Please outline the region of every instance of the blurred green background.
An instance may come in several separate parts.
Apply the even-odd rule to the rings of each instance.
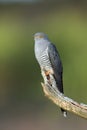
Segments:
[[[7,130],[42,130],[46,129],[49,130],[58,129],[71,130],[75,129],[80,130],[84,129],[85,130],[87,129],[87,124],[85,120],[73,115],[68,112],[68,117],[66,120],[62,115],[59,108],[44,96],[40,82],[43,80],[40,74],[40,69],[34,55],[34,45],[33,34],[40,31],[48,34],[50,39],[57,47],[61,57],[63,65],[63,78],[65,95],[70,97],[79,102],[87,103],[87,43],[87,3],[84,1],[73,1],[69,2],[59,1],[35,1],[35,2],[31,0],[30,2],[19,1],[7,2],[0,1],[0,121],[1,121],[0,125],[0,129]]]

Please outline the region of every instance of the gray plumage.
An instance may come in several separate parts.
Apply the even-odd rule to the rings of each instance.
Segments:
[[[63,69],[59,54],[54,44],[51,43],[46,34],[39,32],[40,33],[36,33],[34,36],[35,44],[35,55],[38,62],[41,68],[45,68],[45,70],[50,71],[48,70],[53,70],[54,74],[54,76],[57,86],[58,90],[62,93],[63,93],[63,88],[62,75]],[[66,111],[62,109],[61,109],[64,114],[65,117],[66,115]]]

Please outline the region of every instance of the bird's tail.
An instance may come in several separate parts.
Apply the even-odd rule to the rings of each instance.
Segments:
[[[61,108],[61,110],[63,114],[64,117],[67,117],[67,111]]]

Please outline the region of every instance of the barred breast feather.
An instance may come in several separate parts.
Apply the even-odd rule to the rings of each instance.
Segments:
[[[42,55],[37,55],[37,59],[41,67],[45,67],[45,69],[49,70],[52,66],[51,65],[51,61],[50,63],[48,52],[48,48],[47,48],[40,54]]]

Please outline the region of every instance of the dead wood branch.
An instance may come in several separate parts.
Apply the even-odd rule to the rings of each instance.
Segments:
[[[44,81],[44,83],[41,83],[41,84],[43,88],[43,90],[46,96],[50,99],[58,106],[66,110],[75,114],[79,116],[87,119],[87,105],[82,103],[78,103],[75,101],[65,96],[63,95],[65,94],[60,93],[57,88],[56,85],[55,79],[54,79],[53,75],[50,74],[49,77],[50,75],[50,79],[48,80],[45,74],[45,71],[43,70],[41,70]]]

